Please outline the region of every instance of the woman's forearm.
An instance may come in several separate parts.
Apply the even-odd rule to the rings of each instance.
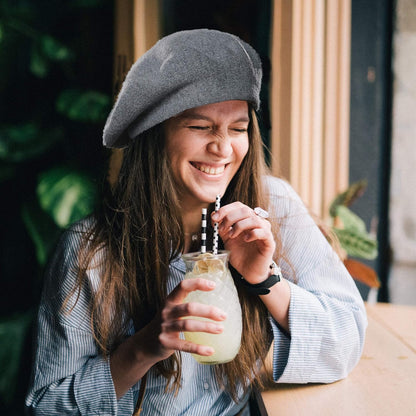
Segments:
[[[117,348],[111,355],[110,360],[110,367],[117,399],[120,399],[134,385],[143,377],[150,368],[160,360],[155,355],[151,353],[146,345],[146,335],[147,327],[127,339],[121,344]]]
[[[260,295],[260,297],[274,319],[287,333],[290,333],[289,326],[289,314],[290,296],[291,298],[289,283],[284,279],[280,279],[282,280],[270,288],[270,293],[266,295]]]

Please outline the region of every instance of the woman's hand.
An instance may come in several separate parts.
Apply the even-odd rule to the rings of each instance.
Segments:
[[[157,361],[168,358],[176,350],[207,356],[213,355],[214,351],[212,347],[196,344],[180,338],[180,332],[203,332],[215,334],[220,334],[223,330],[222,325],[212,322],[193,319],[191,317],[201,317],[220,322],[226,319],[225,313],[216,307],[193,302],[183,303],[183,301],[190,292],[197,290],[210,291],[215,288],[215,282],[200,278],[183,280],[168,296],[164,307],[161,311],[150,324],[143,329],[146,341],[148,353],[157,355]]]
[[[234,202],[220,208],[218,212],[212,214],[212,220],[219,223],[219,234],[223,241],[226,250],[230,251],[230,256],[229,260],[232,266],[249,282],[254,284],[263,281],[267,278],[276,246],[271,229],[271,225],[269,221],[256,215],[253,209],[239,202]]]
[[[149,369],[157,362],[167,358],[177,350],[208,356],[213,354],[213,349],[207,346],[195,344],[180,338],[180,332],[185,331],[204,332],[216,334],[223,332],[222,326],[217,323],[192,319],[192,317],[201,317],[220,322],[226,319],[225,313],[215,307],[192,302],[188,303],[182,303],[186,296],[191,292],[195,290],[210,291],[214,289],[216,283],[200,278],[183,280],[167,297],[164,307],[150,323],[120,344],[111,355],[110,366],[117,398],[122,397],[132,385],[138,382]]]

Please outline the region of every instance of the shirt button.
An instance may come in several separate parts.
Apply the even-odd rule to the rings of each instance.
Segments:
[[[205,390],[208,390],[209,388],[209,384],[206,382],[204,382],[203,386]]]

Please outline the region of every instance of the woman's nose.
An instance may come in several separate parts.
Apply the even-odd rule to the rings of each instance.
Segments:
[[[222,135],[220,136],[216,136],[208,145],[208,151],[214,154],[223,158],[227,158],[228,157],[232,154],[233,150],[231,140],[229,136],[227,135]]]

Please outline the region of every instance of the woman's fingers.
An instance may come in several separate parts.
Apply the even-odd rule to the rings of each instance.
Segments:
[[[170,302],[178,304],[183,302],[186,296],[191,292],[196,290],[209,291],[213,290],[215,287],[215,282],[206,279],[200,278],[193,279],[186,279],[176,286],[176,287],[170,294],[167,299]]]
[[[181,339],[178,339],[168,336],[168,334],[161,334],[159,338],[164,347],[171,350],[178,350],[190,353],[206,356],[212,355],[214,353],[214,349],[211,347],[193,343],[189,341]]]
[[[240,239],[245,242],[261,242],[266,249],[271,248],[274,250],[274,239],[269,221],[256,215],[253,210],[243,205],[243,207],[229,213],[225,215],[221,221],[219,229],[221,238],[226,245],[231,239]]]
[[[209,346],[207,346],[191,343],[192,342],[183,341],[181,348],[182,351],[196,354],[204,356],[209,356],[213,354],[215,352],[213,348]]]
[[[203,332],[215,334],[223,333],[223,326],[214,322],[204,321],[189,318],[187,319],[183,319],[166,322],[162,324],[162,328],[163,332],[169,333],[174,332]]]
[[[270,237],[268,232],[264,230],[260,229],[254,229],[252,230],[246,231],[244,234],[244,241],[247,242],[260,241],[264,243],[266,247],[267,245],[274,246],[273,241],[270,241]]]
[[[179,319],[188,316],[196,316],[213,320],[218,321],[222,321],[226,319],[226,314],[220,309],[214,306],[210,305],[201,304],[196,302],[190,302],[172,306],[169,308],[165,308],[162,313],[162,317],[164,320],[175,319]]]
[[[271,226],[270,222],[263,218],[262,218],[255,214],[254,210],[239,202],[235,202],[222,207],[217,213],[212,214],[212,220],[219,223],[219,229],[220,233],[223,238],[235,238],[241,235],[243,232],[254,229],[262,229],[270,231],[268,237],[272,237],[271,230]]]
[[[218,212],[212,214],[212,221],[219,223],[219,234],[223,242],[226,249],[230,251],[229,262],[246,280],[254,282],[262,280],[267,273],[275,251],[276,245],[272,231],[271,223],[267,219],[256,214],[253,209],[239,202],[234,202],[220,208]]]
[[[249,232],[254,230],[260,232],[256,233],[260,236],[260,239],[263,239],[272,237],[271,231],[271,227],[270,223],[266,220],[256,216],[257,217],[251,217],[245,218],[233,224],[232,228],[228,232],[226,235],[229,238],[235,238],[239,236],[243,233],[247,234]]]
[[[219,211],[212,214],[212,220],[218,222],[220,231],[225,231],[232,227],[236,223],[246,218],[252,217],[254,218],[256,216],[253,210],[247,206],[239,202],[235,202],[221,207]]]
[[[180,336],[180,332],[201,332],[213,334],[219,334],[223,331],[223,327],[219,322],[226,320],[226,314],[220,309],[211,305],[207,305],[196,302],[183,303],[183,299],[191,292],[195,290],[211,291],[215,286],[214,282],[205,279],[198,278],[194,279],[187,279],[181,282],[171,293],[167,298],[165,305],[160,314],[160,332],[158,337],[160,345],[167,351],[179,350],[193,353],[201,355],[211,355],[215,352],[211,347],[195,344],[189,341],[183,340]]]

